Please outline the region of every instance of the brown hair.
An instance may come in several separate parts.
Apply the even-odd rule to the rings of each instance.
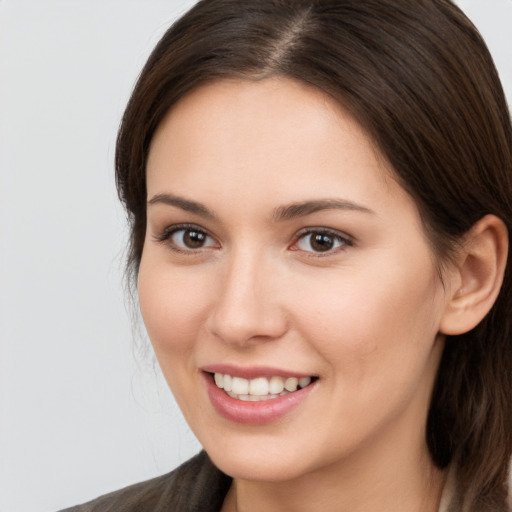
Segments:
[[[146,225],[145,167],[151,139],[162,118],[179,99],[199,85],[228,76],[256,80],[276,75],[285,75],[316,86],[340,102],[367,131],[392,166],[400,182],[416,201],[432,246],[441,261],[449,256],[454,246],[476,221],[489,213],[499,216],[512,233],[512,130],[506,102],[491,56],[473,24],[448,0],[202,0],[170,28],[153,51],[140,76],[126,110],[119,133],[116,155],[116,175],[119,194],[128,212],[131,229],[128,264],[134,278],[137,273],[143,247]],[[512,447],[512,265],[509,253],[504,285],[491,312],[474,330],[462,336],[448,338],[433,393],[426,434],[432,458],[439,467],[453,466],[459,480],[455,507],[473,512],[506,510],[506,483]]]

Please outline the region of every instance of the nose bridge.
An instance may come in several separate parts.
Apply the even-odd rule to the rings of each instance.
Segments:
[[[234,344],[245,344],[250,340],[263,339],[268,340],[281,336],[286,329],[286,320],[284,312],[280,306],[278,295],[273,285],[275,274],[275,266],[271,258],[249,247],[241,247],[236,249],[226,258],[224,272],[219,280],[217,293],[211,319],[211,326],[212,332],[226,342]]]

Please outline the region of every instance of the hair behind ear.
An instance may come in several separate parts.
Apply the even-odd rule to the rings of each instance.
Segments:
[[[512,450],[512,439],[510,428],[512,417],[512,334],[509,322],[502,322],[509,314],[511,290],[508,285],[512,273],[506,262],[510,261],[508,232],[504,223],[495,215],[487,215],[475,224],[467,234],[450,270],[446,311],[440,327],[447,336],[446,344],[435,385],[427,425],[427,440],[435,462],[441,467],[453,465],[459,487],[456,495],[457,503],[451,504],[458,510],[469,510],[476,504],[480,510],[506,512],[503,506],[507,499],[508,457]],[[503,455],[503,463],[497,464],[498,449]]]

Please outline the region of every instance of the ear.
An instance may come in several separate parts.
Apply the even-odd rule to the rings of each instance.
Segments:
[[[449,271],[449,285],[446,289],[447,295],[447,301],[440,325],[440,332],[447,335],[458,335],[469,331],[479,324],[491,309],[499,293],[503,280],[508,254],[508,231],[502,220],[493,215],[487,215],[476,223],[464,237],[462,249],[457,256],[455,264]]]

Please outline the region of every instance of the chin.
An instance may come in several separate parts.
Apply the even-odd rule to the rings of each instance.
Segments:
[[[209,451],[208,454],[216,466],[222,471],[233,478],[248,481],[273,482],[282,482],[294,480],[308,471],[298,464],[296,460],[288,461],[281,456],[279,461],[273,456],[260,451],[258,455],[246,454],[237,454],[229,455],[225,453],[221,455]]]
[[[286,440],[283,436],[261,435],[257,436],[245,435],[240,437],[232,432],[223,436],[224,442],[219,442],[219,437],[213,437],[209,440],[205,439],[203,446],[215,465],[226,474],[234,478],[249,481],[272,482],[284,482],[293,480],[320,469],[325,465],[331,466],[340,456],[339,450],[336,454],[330,449],[326,452],[322,447],[314,444],[312,439],[299,439],[295,438],[286,447]]]

